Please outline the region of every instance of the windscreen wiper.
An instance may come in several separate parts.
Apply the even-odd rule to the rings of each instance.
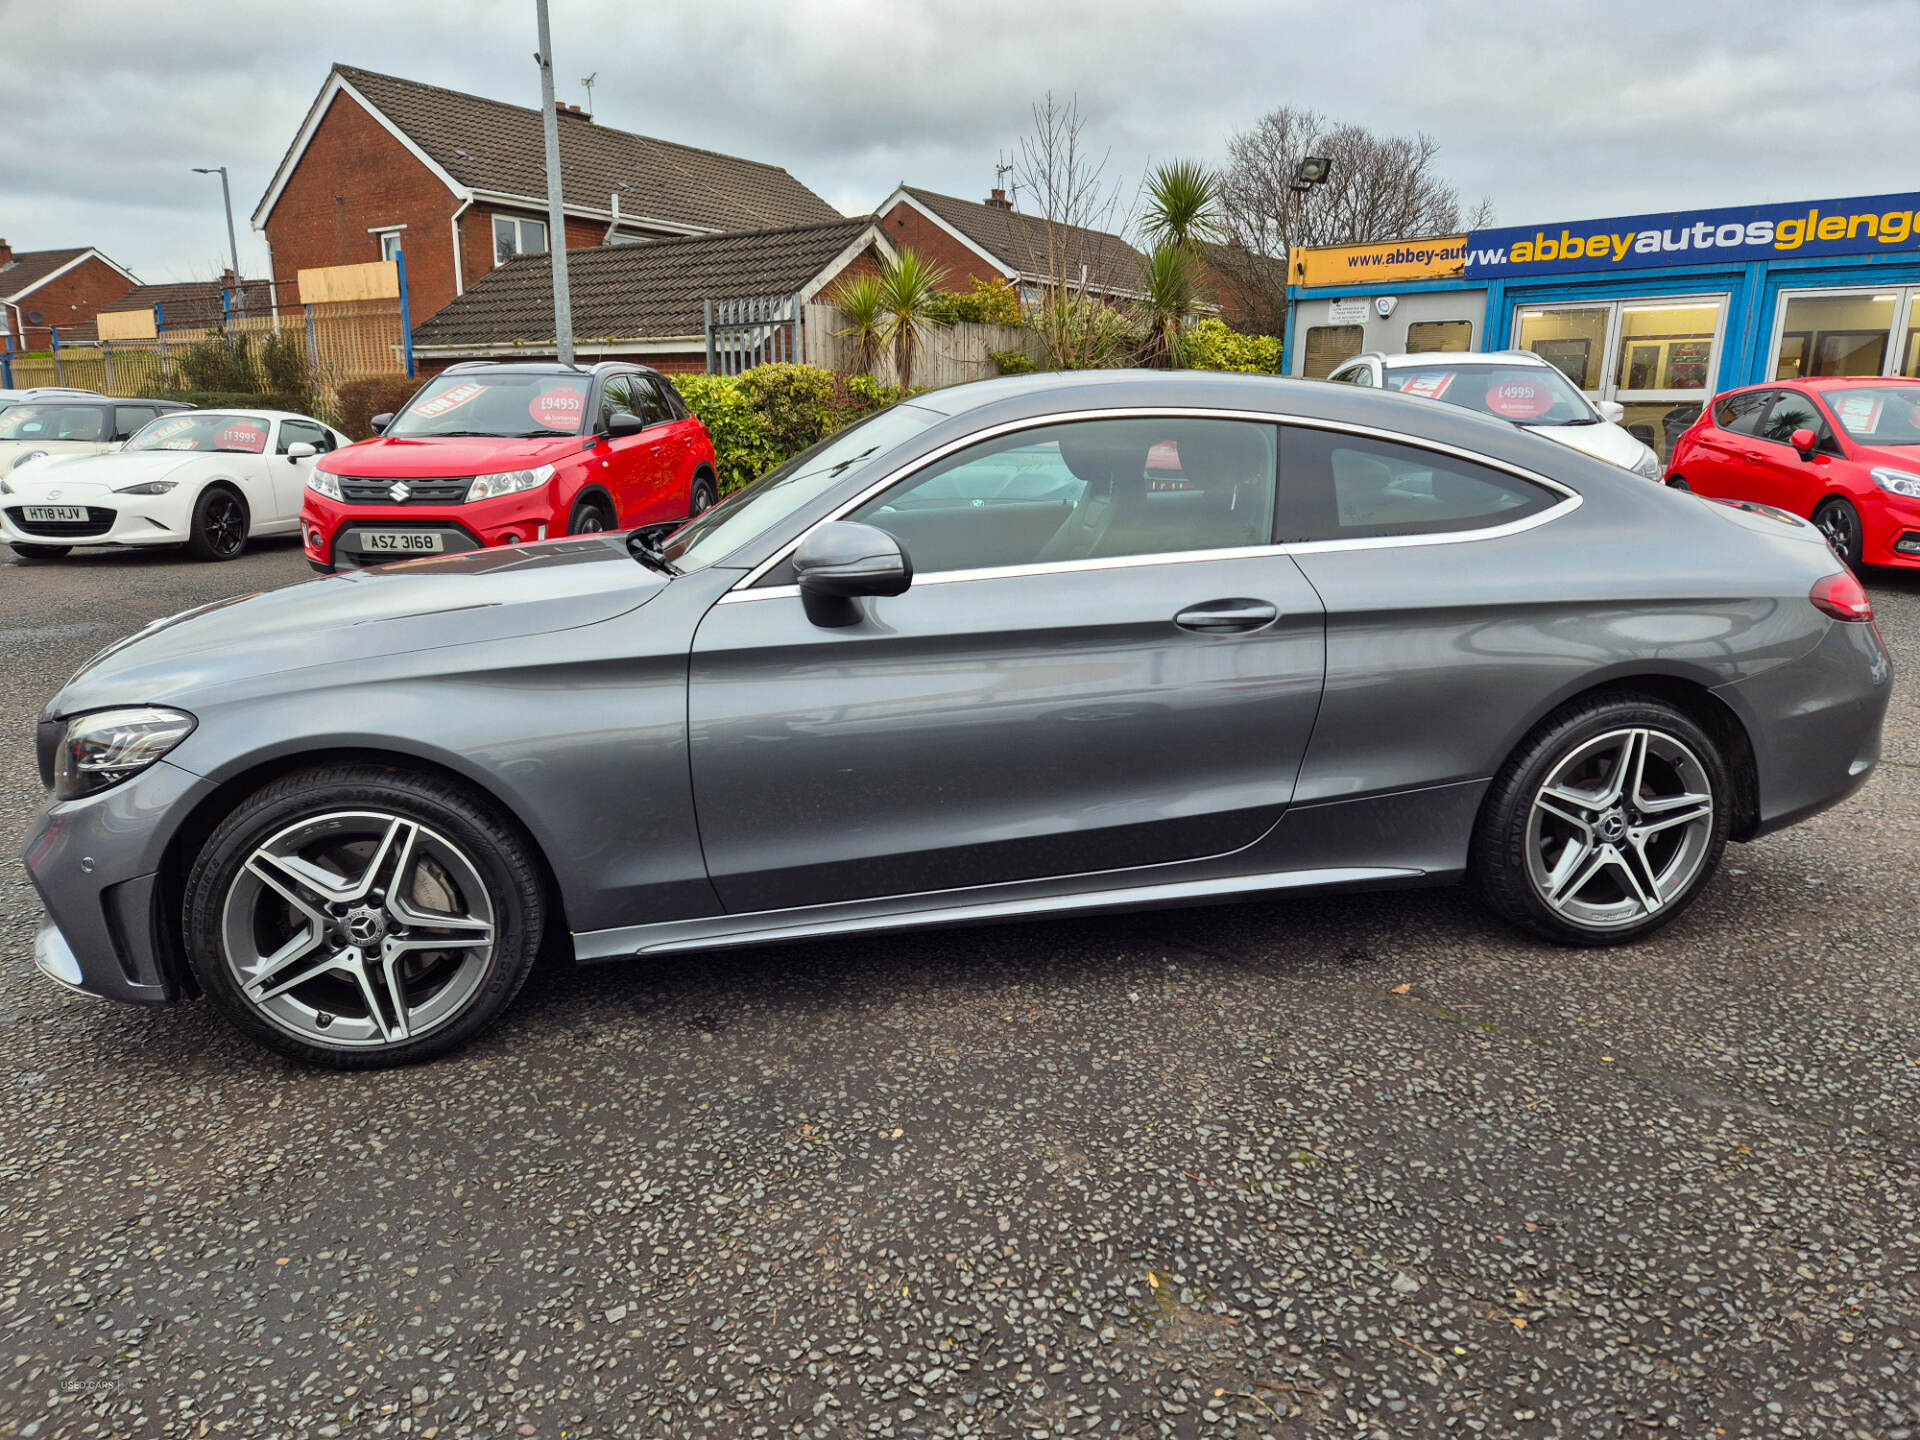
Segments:
[[[685,522],[673,521],[639,527],[628,533],[626,543],[630,555],[644,565],[666,575],[677,576],[682,572],[665,557],[659,545],[665,536],[680,528]]]

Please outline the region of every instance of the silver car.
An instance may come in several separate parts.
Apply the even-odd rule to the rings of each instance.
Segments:
[[[1576,946],[1628,943],[1673,920],[1707,884],[1723,849],[1835,804],[1874,767],[1892,669],[1863,592],[1812,527],[1780,512],[1677,494],[1495,419],[1374,390],[1244,376],[1107,372],[990,381],[916,397],[833,437],[668,535],[606,535],[415,561],[239,599],[160,622],[97,656],[52,700],[39,729],[41,767],[52,797],[25,859],[50,915],[36,947],[41,969],[74,990],[149,1004],[203,995],[262,1043],[310,1062],[357,1068],[421,1059],[461,1044],[508,1006],[544,944],[587,962],[872,931],[1471,879],[1498,916]]]

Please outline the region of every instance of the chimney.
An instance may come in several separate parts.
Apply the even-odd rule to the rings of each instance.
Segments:
[[[1004,189],[996,186],[984,202],[987,206],[1010,211],[1013,207]]]
[[[9,242],[0,238],[0,268],[10,265],[13,261],[13,252]]]
[[[556,99],[555,104],[556,111],[560,116],[568,117],[588,118],[584,109],[580,106]]]

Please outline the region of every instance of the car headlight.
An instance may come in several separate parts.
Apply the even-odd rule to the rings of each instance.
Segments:
[[[306,484],[308,488],[325,497],[337,501],[342,501],[343,497],[337,477],[314,466],[309,472]]]
[[[1629,467],[1633,472],[1649,480],[1658,481],[1662,478],[1662,467],[1657,453],[1643,444],[1641,456]]]
[[[23,453],[16,458],[11,468],[17,469],[35,459],[45,457],[49,452],[42,450],[32,450]]]
[[[67,721],[60,735],[54,757],[53,788],[56,799],[71,800],[108,788],[146,770],[191,733],[197,721],[184,712],[154,707],[131,707],[82,714]]]
[[[468,501],[476,501],[529,490],[544,484],[553,477],[554,467],[550,464],[533,468],[503,472],[476,477],[469,489],[467,496]]]
[[[157,496],[167,494],[175,488],[178,482],[169,480],[156,480],[130,486],[117,488],[113,493],[141,496]]]
[[[1920,475],[1888,467],[1873,467],[1870,472],[1872,478],[1882,489],[1903,497],[1920,499]]]

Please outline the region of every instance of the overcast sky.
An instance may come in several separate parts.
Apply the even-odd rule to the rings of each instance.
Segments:
[[[1144,166],[1162,157],[1224,158],[1226,136],[1286,102],[1384,131],[1428,131],[1441,145],[1440,168],[1469,202],[1490,197],[1500,225],[1920,189],[1909,153],[1920,119],[1920,40],[1914,0],[1854,4],[1797,0],[1616,0],[1611,5],[1163,0],[837,0],[551,0],[560,97],[583,102],[580,77],[598,71],[593,107],[602,123],[780,164],[840,209],[863,214],[901,181],[978,199],[993,185],[995,155],[1015,149],[1039,94],[1077,95],[1094,139],[1131,195]],[[211,277],[227,260],[218,178],[191,174],[192,165],[229,165],[244,267],[264,271],[265,250],[247,220],[333,60],[534,106],[539,98],[533,0],[274,0],[115,3],[99,0],[0,0],[0,234],[20,250],[95,245],[146,281]]]

